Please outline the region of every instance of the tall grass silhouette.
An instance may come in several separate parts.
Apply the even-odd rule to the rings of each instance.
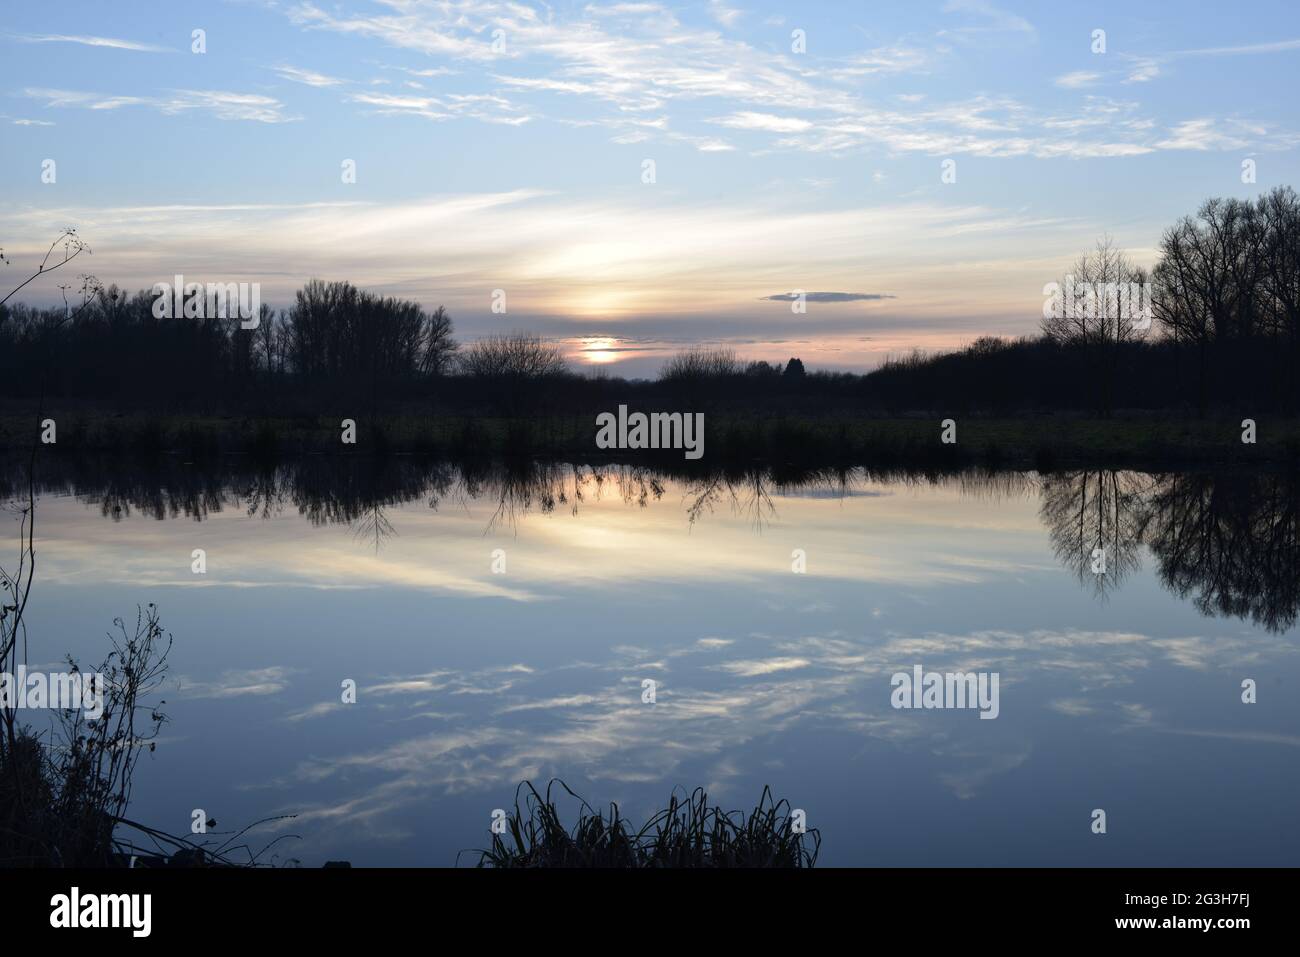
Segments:
[[[697,788],[684,798],[673,792],[667,806],[637,828],[626,819],[615,802],[610,803],[607,814],[597,810],[559,779],[552,779],[542,794],[527,780],[517,787],[514,811],[506,817],[504,833],[494,833],[491,846],[479,852],[478,867],[513,868],[807,868],[815,866],[821,843],[819,830],[796,831],[790,802],[775,800],[769,787],[765,787],[756,807],[748,814],[710,805],[705,788]],[[557,785],[579,802],[579,815],[572,828],[566,828],[552,794]]]

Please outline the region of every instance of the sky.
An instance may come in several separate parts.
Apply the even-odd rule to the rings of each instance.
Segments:
[[[1300,123],[1293,93],[1300,61],[1300,10],[1292,4],[987,3],[977,0],[883,3],[518,3],[411,0],[227,0],[40,5],[6,0],[0,43],[0,191],[0,277],[25,277],[61,229],[73,225],[94,254],[80,264],[104,282],[138,290],[183,274],[187,281],[259,282],[262,301],[281,308],[307,278],[338,279],[450,310],[460,339],[524,330],[561,340],[577,370],[651,376],[669,353],[697,345],[729,345],[745,358],[801,357],[810,368],[870,369],[892,354],[956,348],[984,334],[1021,335],[1036,331],[1047,285],[1105,233],[1141,264],[1153,264],[1161,231],[1212,195],[1250,197],[1278,185],[1300,185]],[[53,277],[25,288],[27,302],[54,303],[62,296]],[[806,312],[789,301],[802,289]]]

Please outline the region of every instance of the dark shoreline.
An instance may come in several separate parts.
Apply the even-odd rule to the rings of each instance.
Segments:
[[[18,414],[11,410],[0,415],[0,454],[9,457],[30,451],[45,418],[56,422],[56,443],[39,445],[42,456],[123,454],[139,459],[168,455],[198,465],[233,456],[268,464],[301,455],[379,458],[408,455],[428,459],[525,459],[652,466],[690,474],[763,465],[778,468],[873,466],[948,470],[974,466],[1045,471],[1077,467],[1131,468],[1152,471],[1207,465],[1229,467],[1300,466],[1300,417],[1259,417],[1254,445],[1242,442],[1241,416],[1200,418],[1137,413],[1103,418],[1064,414],[998,417],[929,414],[892,417],[742,415],[730,410],[705,416],[704,455],[697,461],[686,460],[683,450],[625,449],[607,452],[596,448],[595,416],[559,415],[511,418],[462,414],[400,412],[373,416],[356,414],[355,444],[342,443],[342,417],[308,416],[289,417],[117,414],[82,408]],[[941,442],[942,422],[949,417],[956,423],[956,443]]]

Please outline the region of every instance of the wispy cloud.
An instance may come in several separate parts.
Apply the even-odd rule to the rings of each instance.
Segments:
[[[591,16],[606,17],[634,17],[654,15],[660,16],[668,13],[661,4],[652,2],[615,2],[617,3],[589,4],[584,8],[584,13]]]
[[[86,46],[108,48],[140,52],[174,52],[169,48],[156,45],[108,37],[84,35],[35,34],[31,35],[20,35],[16,37],[24,42],[35,43],[72,43]]]
[[[789,287],[852,295],[887,295],[883,290],[857,290],[843,284],[868,269],[889,292],[932,314],[951,310],[971,315],[966,274],[952,269],[951,256],[970,257],[986,282],[1000,276],[1010,287],[1024,287],[1040,307],[1036,267],[1024,264],[1007,236],[1071,250],[1078,226],[1071,221],[948,203],[859,204],[841,209],[791,209],[783,201],[645,203],[608,198],[584,198],[526,190],[507,193],[453,195],[368,204],[309,204],[287,208],[240,207],[135,209],[128,215],[110,208],[41,209],[41,223],[56,213],[97,236],[97,272],[118,282],[150,286],[159,276],[161,248],[149,237],[156,228],[166,235],[166,258],[226,276],[234,270],[263,282],[263,299],[288,294],[311,275],[341,276],[463,311],[483,303],[483,290],[509,285],[514,303],[531,314],[653,322],[673,315],[746,314],[760,298],[774,294],[773,277],[790,276]],[[0,217],[7,231],[38,233],[21,210]],[[266,268],[285,247],[295,249],[292,274]],[[990,311],[1008,311],[1008,301],[993,295],[983,306]],[[914,335],[923,320],[919,312],[912,322]],[[478,589],[496,584],[475,579]]]
[[[828,73],[832,78],[843,80],[863,77],[921,71],[929,62],[933,54],[920,48],[901,45],[894,45],[874,49],[839,61]]]
[[[524,711],[582,707],[595,703],[597,700],[594,696],[586,694],[579,694],[545,699],[512,705],[503,709],[501,713],[514,713]]]
[[[347,101],[372,108],[374,112],[383,115],[410,115],[432,120],[446,120],[461,116],[468,117],[491,123],[519,125],[529,122],[533,117],[519,112],[518,108],[506,98],[490,94],[446,94],[440,97],[432,96],[358,92],[348,95]]]
[[[1102,74],[1089,71],[1075,71],[1057,77],[1053,82],[1058,86],[1069,89],[1073,89],[1092,86],[1099,82],[1102,78]]]
[[[1300,39],[1283,40],[1241,45],[1198,48],[1147,54],[1120,54],[1130,65],[1127,69],[1126,83],[1145,83],[1160,76],[1165,65],[1184,59],[1265,55],[1300,50]]]
[[[151,108],[168,115],[192,111],[207,111],[220,119],[280,123],[296,119],[283,113],[283,104],[277,99],[263,95],[211,90],[194,90],[178,89],[161,96],[118,95],[84,91],[31,87],[23,89],[24,96],[43,101],[47,107],[110,110],[134,106]]]
[[[346,81],[313,71],[286,65],[281,65],[273,68],[275,72],[283,78],[298,83],[315,87],[328,87],[340,85]]]
[[[472,0],[450,7],[392,0],[383,13],[354,13],[302,1],[288,10],[291,21],[303,29],[339,33],[437,57],[475,62],[473,73],[484,77],[483,61],[501,64],[485,74],[490,86],[478,95],[505,98],[512,92],[583,98],[592,105],[584,117],[560,122],[609,127],[613,142],[628,145],[662,139],[686,143],[705,153],[734,151],[734,143],[690,128],[700,121],[767,137],[766,151],[840,154],[881,148],[895,154],[970,155],[982,157],[1119,158],[1174,148],[1179,139],[1161,135],[1153,118],[1148,125],[1066,124],[1062,111],[1033,107],[1010,95],[982,94],[919,106],[923,93],[894,95],[903,108],[890,108],[855,91],[865,77],[923,71],[952,51],[941,44],[930,47],[902,40],[824,62],[761,48],[726,31],[683,25],[669,10],[653,3],[589,4],[579,19],[552,12],[544,16],[530,7]],[[436,120],[468,115],[487,122],[520,125],[545,114],[533,107],[492,105],[472,110],[440,93],[383,99],[352,95],[350,101],[390,114],[406,113]],[[943,10],[957,21],[946,33],[969,38],[999,33],[1033,39],[1037,31],[1027,19],[982,0],[950,0]],[[1105,74],[1081,70],[1057,76],[1056,85],[1073,90],[1103,82]],[[700,116],[677,107],[704,99],[731,108]],[[734,24],[740,11],[717,4],[711,11]],[[1290,41],[1241,48],[1245,50],[1286,49]],[[492,47],[496,30],[504,46]]]
[[[292,673],[290,669],[280,666],[272,666],[260,669],[224,672],[219,678],[210,682],[194,682],[182,677],[177,679],[180,693],[187,698],[223,698],[274,695],[288,688],[288,676]]]
[[[1164,149],[1194,150],[1198,151],[1215,150],[1240,149],[1248,144],[1249,140],[1241,136],[1227,132],[1222,122],[1207,118],[1179,122],[1157,145]]]
[[[303,709],[289,713],[284,720],[291,722],[298,722],[323,717],[341,710],[346,706],[338,701],[328,701],[315,704]]]
[[[941,35],[963,38],[995,33],[1008,33],[1030,35],[1036,35],[1036,28],[1025,18],[996,6],[986,0],[950,0],[943,8],[944,12],[957,14],[972,18],[974,22],[952,27],[941,31]]]
[[[752,677],[763,676],[781,672],[808,668],[812,663],[809,659],[801,657],[777,657],[768,659],[735,661],[715,666],[716,670],[723,670],[741,677]]]
[[[796,133],[811,129],[814,124],[810,121],[793,117],[786,117],[751,111],[742,111],[728,116],[714,118],[710,122],[737,129],[754,130],[782,133]]]
[[[427,119],[440,120],[451,119],[453,114],[445,108],[442,102],[435,97],[413,96],[396,94],[354,93],[347,97],[347,101],[375,108],[376,113],[388,115],[403,114],[419,116]]]
[[[288,15],[294,23],[308,29],[319,29],[365,37],[378,38],[395,46],[424,52],[448,55],[460,58],[484,60],[495,59],[498,55],[492,48],[490,39],[456,36],[453,24],[468,20],[467,12],[447,9],[443,19],[430,21],[419,15],[428,11],[420,11],[414,5],[406,8],[412,12],[402,15],[355,16],[335,16],[307,1],[291,8]],[[527,19],[535,19],[536,15],[526,8],[518,8],[527,12]]]
[[[736,26],[744,14],[742,10],[729,6],[722,0],[709,0],[709,15],[721,25],[729,28]]]

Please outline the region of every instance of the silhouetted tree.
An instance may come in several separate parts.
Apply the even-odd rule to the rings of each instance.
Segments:
[[[701,380],[725,377],[738,374],[742,368],[734,350],[727,347],[698,347],[675,354],[662,367],[659,377],[661,381]]]
[[[1088,365],[1095,383],[1093,394],[1097,411],[1107,415],[1112,409],[1115,379],[1121,354],[1126,343],[1138,341],[1145,337],[1151,325],[1151,316],[1146,313],[1148,275],[1131,262],[1108,235],[1098,241],[1094,248],[1077,259],[1070,273],[1059,282],[1057,294],[1041,321],[1043,335],[1054,343],[1076,351]]]
[[[451,319],[441,304],[434,312],[428,315],[423,334],[424,343],[420,366],[422,372],[436,376],[442,375],[449,371],[453,365],[458,346],[452,336],[453,330]]]
[[[1195,217],[1185,217],[1163,235],[1160,246],[1162,257],[1155,271],[1155,309],[1160,322],[1176,341],[1192,345],[1197,353],[1199,406],[1206,407],[1210,383],[1211,347],[1218,363],[1236,374],[1260,375],[1259,363],[1251,358],[1250,345],[1262,337],[1280,338],[1291,359],[1300,358],[1300,201],[1290,187],[1279,187],[1251,202],[1237,199],[1212,199],[1203,204]]]
[[[460,369],[468,375],[491,379],[509,379],[520,380],[558,375],[566,370],[566,362],[561,347],[538,336],[522,332],[508,335],[494,335],[478,340],[464,350],[460,358]]]
[[[458,365],[461,372],[487,388],[486,395],[491,404],[515,415],[524,408],[524,402],[531,396],[535,401],[529,404],[535,412],[544,412],[550,401],[545,394],[545,387],[566,373],[567,365],[562,349],[556,344],[534,335],[521,333],[488,336],[473,343],[460,354]]]

